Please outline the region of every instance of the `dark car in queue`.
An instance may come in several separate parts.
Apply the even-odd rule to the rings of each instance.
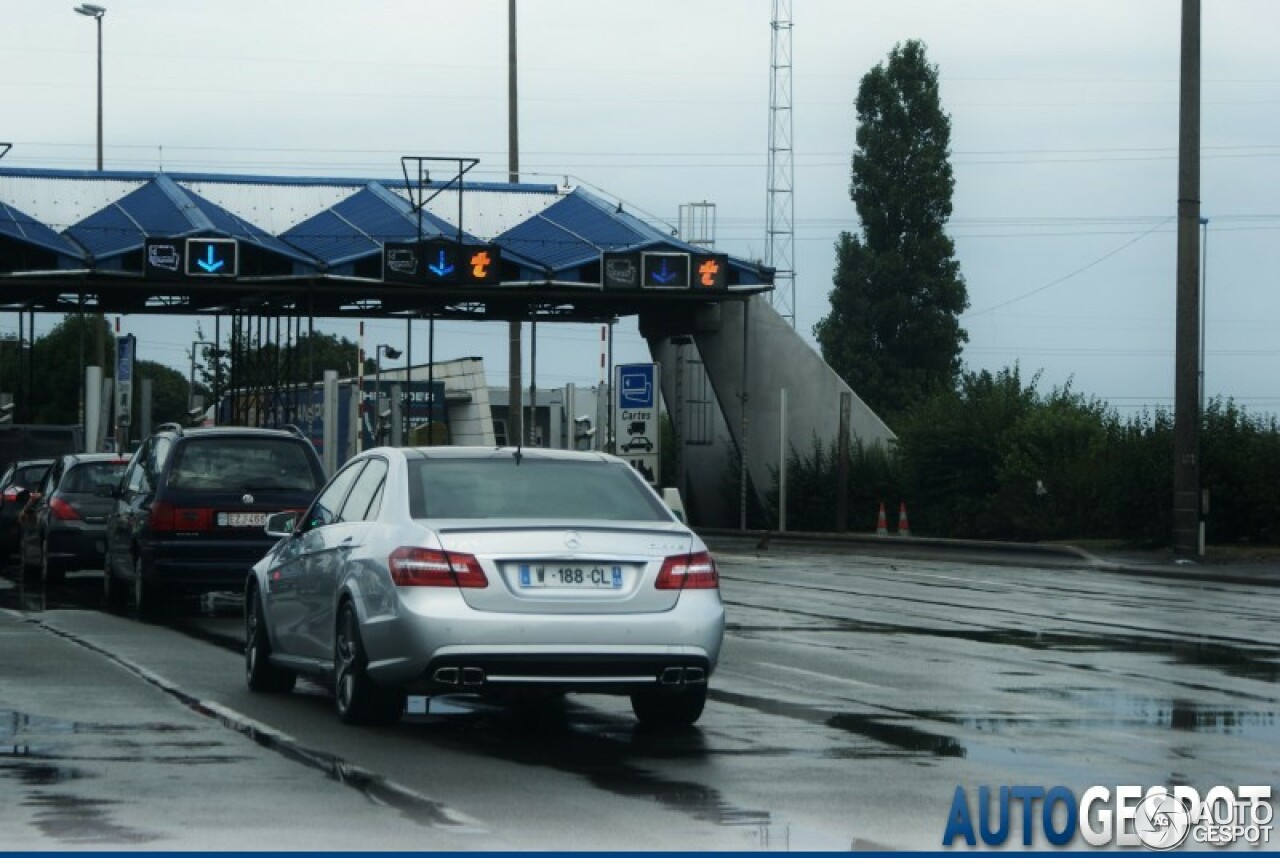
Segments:
[[[108,608],[121,611],[132,596],[139,617],[156,619],[177,596],[228,590],[240,593],[248,571],[277,541],[262,530],[268,513],[307,509],[325,481],[322,462],[309,440],[296,431],[239,427],[187,429],[168,423],[150,436],[135,454],[116,491],[108,526],[104,592]]]
[[[0,475],[0,561],[6,560],[18,550],[20,539],[19,518],[27,500],[19,501],[19,494],[25,490],[30,491],[38,489],[53,462],[52,458],[11,461]]]
[[[64,455],[54,460],[37,490],[25,490],[17,496],[28,501],[20,517],[20,536],[19,553],[23,574],[29,580],[39,577],[47,587],[60,585],[69,571],[84,569],[101,569],[104,560],[106,520],[113,504],[112,492],[130,460],[110,453]]]
[[[663,727],[691,726],[702,713],[725,629],[718,573],[706,546],[623,459],[599,453],[501,448],[377,448],[358,455],[339,470],[299,521],[289,512],[270,517],[268,531],[283,537],[246,580],[246,675],[251,691],[290,691],[299,673],[332,684],[338,714],[345,723],[397,720],[409,695],[464,694],[517,703],[557,698],[567,692],[626,695],[641,723]]]

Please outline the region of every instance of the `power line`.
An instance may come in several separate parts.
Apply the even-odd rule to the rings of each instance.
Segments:
[[[969,313],[963,314],[961,318],[967,319],[986,314],[1026,299],[1069,280],[1098,265],[1147,237],[1173,218],[1167,217],[1151,228],[1140,234],[1131,240],[1088,263],[1042,286],[1023,294],[983,309]]]

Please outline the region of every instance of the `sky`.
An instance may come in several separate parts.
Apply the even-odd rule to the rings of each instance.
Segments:
[[[952,118],[953,216],[948,226],[968,289],[966,369],[995,371],[1016,365],[1044,391],[1063,386],[1104,401],[1124,416],[1173,404],[1180,0],[794,0],[792,11],[796,328],[811,343],[813,325],[828,312],[837,236],[860,228],[848,191],[858,81],[901,40],[922,39],[939,71],[943,108]],[[476,179],[504,180],[507,166],[507,2],[276,0],[104,0],[104,164],[106,168],[396,179],[402,154],[479,157]],[[578,183],[674,225],[682,203],[715,203],[717,248],[750,259],[764,256],[772,0],[520,0],[518,12],[521,179]],[[1205,247],[1205,390],[1259,413],[1280,413],[1280,103],[1280,4],[1272,0],[1207,0],[1203,3],[1201,196]],[[74,13],[72,0],[6,0],[0,8],[0,140],[13,143],[6,166],[92,169],[95,157],[96,41],[94,21]],[[538,326],[537,386],[598,383],[599,326],[546,324]],[[480,355],[493,384],[505,385],[507,333],[504,323],[443,322],[436,325],[436,358]],[[139,335],[139,356],[187,371],[196,319],[121,318],[121,332]],[[632,319],[616,330],[616,362],[649,359]],[[404,323],[369,321],[364,345],[404,346]],[[356,339],[354,323],[318,320],[316,329]],[[414,355],[426,355],[426,324],[414,330]],[[0,318],[0,334],[17,331],[17,317]]]

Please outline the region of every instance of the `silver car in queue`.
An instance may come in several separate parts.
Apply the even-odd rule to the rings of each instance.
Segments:
[[[704,543],[670,511],[650,486],[623,459],[599,453],[507,448],[374,448],[355,457],[336,473],[304,514],[282,513],[269,517],[266,531],[282,538],[254,567],[245,586],[247,684],[255,691],[291,691],[298,673],[332,683],[338,714],[347,723],[395,721],[403,711],[406,695],[475,694],[503,700],[576,692],[628,695],[641,724],[688,726],[701,716],[724,634],[724,615],[716,566]]]

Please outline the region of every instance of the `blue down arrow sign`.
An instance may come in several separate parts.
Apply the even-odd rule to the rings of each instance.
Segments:
[[[652,277],[657,283],[664,284],[670,283],[678,276],[678,272],[668,270],[668,262],[665,257],[660,260],[660,266],[659,270],[652,273]]]
[[[225,265],[224,260],[216,259],[213,245],[207,245],[207,255],[206,259],[197,260],[197,264],[208,273],[214,273]]]
[[[429,270],[438,277],[442,278],[452,273],[455,269],[453,265],[448,264],[445,250],[441,249],[439,253],[437,262],[428,266]]]

